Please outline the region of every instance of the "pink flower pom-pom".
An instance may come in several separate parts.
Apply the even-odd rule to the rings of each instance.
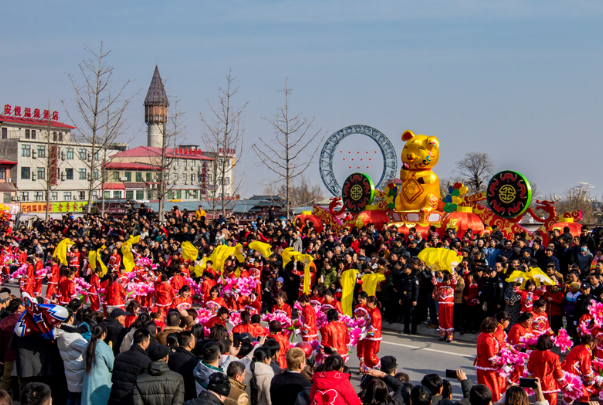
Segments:
[[[565,396],[573,400],[576,400],[582,396],[583,390],[583,383],[581,378],[575,374],[563,371],[564,375],[564,379],[566,384],[563,388]]]
[[[229,321],[228,321],[233,327],[238,325],[242,322],[240,313],[237,311],[231,311],[229,315]]]
[[[589,311],[592,316],[596,326],[602,326],[603,324],[603,303],[598,303],[600,302],[593,301],[589,307],[588,306]]]
[[[556,346],[560,348],[561,352],[564,353],[568,351],[573,345],[571,338],[568,334],[566,330],[566,329],[563,328],[559,330],[558,335],[553,337],[553,342]]]

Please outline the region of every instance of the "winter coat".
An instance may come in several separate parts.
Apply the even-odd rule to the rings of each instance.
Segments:
[[[246,391],[246,386],[242,383],[233,378],[229,377],[229,380],[231,385],[231,389],[227,399],[224,402],[225,405],[249,405],[250,401],[249,397]]]
[[[13,375],[23,378],[28,377],[35,377],[48,376],[53,374],[52,369],[52,351],[54,350],[52,341],[43,337],[39,332],[28,336],[19,337],[14,332],[9,343],[9,349],[17,353],[13,369]]]
[[[197,396],[206,389],[209,382],[209,377],[213,374],[217,372],[225,373],[225,371],[220,368],[209,365],[203,362],[199,362],[193,371],[193,376],[195,380],[195,384]]]
[[[460,277],[456,278],[458,279],[457,283],[454,287],[454,304],[462,304],[463,302],[463,294],[465,286],[464,278]]]
[[[352,385],[349,379],[350,375],[337,371],[322,371],[314,374],[310,395],[312,404],[321,405],[361,405],[361,402]]]
[[[99,340],[95,349],[95,356],[96,360],[89,374],[84,372],[83,384],[81,402],[82,405],[103,405],[107,404],[111,391],[111,381],[114,362],[114,357],[113,352],[109,345],[104,342]],[[84,350],[84,364],[86,357],[85,353],[87,346]]]
[[[288,405],[294,405],[298,394],[305,388],[311,386],[311,384],[302,374],[286,371],[281,374],[274,376],[271,382],[270,393],[271,398],[279,398],[279,404]]]
[[[183,404],[186,405],[220,405],[224,404],[220,400],[217,395],[212,392],[207,391],[203,391],[198,397],[188,401]]]
[[[82,392],[82,388],[85,365],[83,361],[83,351],[89,342],[78,333],[68,333],[61,329],[56,328],[54,333],[64,366],[68,390],[73,393],[78,393]]]
[[[184,382],[181,375],[170,370],[167,364],[163,361],[152,361],[148,367],[147,372],[137,377],[134,388],[133,397],[133,405],[164,405],[168,404],[179,405],[184,402]]]
[[[178,327],[173,327],[169,326],[165,328],[163,332],[157,333],[157,339],[159,343],[163,345],[167,345],[167,336],[172,333],[178,333],[182,331],[182,328]]]
[[[260,362],[251,362],[246,367],[245,379],[243,383],[246,385],[246,391],[251,401],[252,398],[251,383],[252,378],[255,377],[258,388],[257,397],[257,405],[271,405],[272,403],[270,391],[271,382],[274,376],[274,372],[271,366]],[[255,371],[251,372],[251,365],[255,363]],[[280,405],[280,401],[276,403]]]
[[[115,356],[119,351],[120,344],[119,337],[120,333],[124,327],[117,320],[113,318],[107,318],[103,320],[103,324],[107,327],[107,335],[104,342],[112,347]]]
[[[137,377],[143,374],[147,371],[148,366],[151,362],[149,355],[138,345],[133,345],[130,349],[119,354],[115,357],[112,379],[112,386],[108,405],[128,405],[132,403],[133,399],[133,392]]]
[[[11,340],[14,330],[15,326],[17,322],[21,316],[22,312],[16,312],[4,318],[0,322],[0,362],[7,362],[14,361],[16,356],[16,352],[9,349],[9,344]]]
[[[175,352],[170,354],[168,362],[168,367],[173,371],[178,373],[183,376],[185,389],[184,400],[187,401],[196,397],[197,395],[195,384],[195,379],[193,373],[194,370],[199,363],[199,361],[192,352],[185,350],[184,348],[178,347]]]

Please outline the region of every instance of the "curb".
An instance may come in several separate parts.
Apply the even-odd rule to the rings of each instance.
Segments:
[[[420,324],[417,328],[417,335],[434,337],[439,338],[439,330],[427,328],[426,324]],[[478,334],[471,334],[467,333],[462,335],[456,331],[454,334],[454,340],[465,342],[476,343]],[[393,323],[383,322],[382,329],[402,333],[404,330],[404,325],[399,323]]]

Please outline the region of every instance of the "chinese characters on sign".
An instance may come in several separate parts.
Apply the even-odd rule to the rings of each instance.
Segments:
[[[22,115],[22,110],[21,106],[15,106],[14,108],[9,104],[5,104],[4,107],[3,115],[11,116],[17,117],[32,118],[31,108],[27,107],[24,108],[24,112]],[[43,110],[43,119],[48,120],[59,121],[59,115],[58,111],[53,111],[51,114],[50,110]],[[33,119],[41,119],[40,109],[36,108],[33,113]]]
[[[58,185],[59,173],[59,161],[58,163],[59,155],[59,148],[55,145],[50,145],[50,166],[49,170],[50,180],[50,184],[55,186]]]
[[[67,201],[65,202],[56,202],[50,203],[49,208],[49,213],[76,212],[82,212],[83,207],[87,205],[87,202],[71,202]],[[46,203],[41,202],[39,203],[21,203],[21,211],[24,213],[40,213],[46,211]]]

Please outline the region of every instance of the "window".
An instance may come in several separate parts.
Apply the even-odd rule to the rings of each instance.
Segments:
[[[67,168],[66,170],[65,168],[66,180],[73,180],[74,178],[74,170],[71,168]]]
[[[85,191],[80,191],[79,194],[78,199],[81,200],[86,200],[86,198]]]
[[[125,192],[126,196],[126,199],[133,199],[134,197],[134,192],[133,190],[129,190]]]
[[[187,175],[186,173],[182,173],[181,176],[181,180],[182,182],[186,182],[187,180]]]
[[[227,185],[230,184],[230,180],[229,177],[227,177],[225,179],[225,183],[223,184]]]
[[[95,161],[98,161],[99,159],[99,153],[98,151],[94,153],[94,157]]]
[[[185,199],[188,199],[189,197],[189,190],[185,190]]]
[[[38,180],[45,180],[46,176],[45,175],[45,168],[43,167],[39,167],[38,166],[36,175]]]
[[[63,134],[64,133],[60,132],[58,134],[59,141],[62,142],[63,140]]]
[[[0,179],[4,179],[5,181],[6,177],[6,168],[0,168]]]
[[[213,182],[213,176],[214,175],[210,174],[208,176],[208,182],[211,183]]]
[[[143,180],[142,172],[136,172],[136,182],[142,182]]]
[[[67,148],[67,159],[73,159],[74,157],[74,149],[72,148]]]
[[[72,193],[70,192],[63,192],[63,200],[66,201],[71,201],[72,195]]]
[[[18,196],[20,201],[29,201],[29,192],[19,192]]]
[[[30,139],[30,131],[31,130],[27,129],[25,131],[25,139]]]
[[[181,190],[176,190],[176,199],[181,199]]]
[[[7,128],[2,128],[1,139],[7,139]]]
[[[195,174],[191,174],[191,183],[194,183],[195,181]]]
[[[56,142],[57,140],[57,132],[53,132],[52,135],[52,140]]]
[[[148,172],[146,174],[146,182],[152,182],[152,173]]]
[[[30,179],[30,168],[28,167],[21,167],[21,179]]]
[[[85,148],[79,148],[78,151],[79,155],[79,159],[82,160],[86,160],[87,158],[87,152]]]
[[[148,200],[152,200],[153,198],[153,192],[152,190],[148,190],[147,193],[147,198]]]
[[[172,194],[173,194],[171,190],[167,191],[167,199],[170,200],[172,199]]]
[[[92,193],[92,200],[94,200],[94,201],[98,199],[98,191],[96,190],[95,189]]]
[[[196,198],[194,199],[198,198],[198,190],[193,190],[193,198]]]
[[[124,172],[125,178],[126,178],[126,182],[131,182],[132,177],[132,173],[130,172]]]
[[[110,198],[110,191],[104,191],[104,198]]]
[[[58,192],[54,191],[56,192],[51,192],[51,201],[58,201]]]
[[[136,200],[144,200],[144,191],[142,190],[136,190]]]
[[[34,201],[44,201],[44,193],[42,192],[34,192]]]
[[[37,153],[39,158],[45,158],[46,156],[46,151],[45,146],[38,145],[37,148]]]
[[[80,168],[79,171],[79,180],[86,180],[87,178],[86,173],[87,175],[87,169],[85,168]]]
[[[6,193],[3,193],[3,201],[6,205],[6,203],[11,203],[11,197],[12,197],[10,192]]]
[[[119,177],[119,173],[118,171],[114,171],[113,174],[113,180],[114,182],[118,182],[120,179],[119,180],[120,175]]]
[[[196,164],[195,160],[191,160],[190,165],[191,163],[191,168],[193,168],[194,170],[195,166],[195,162]]]
[[[31,149],[30,145],[23,144],[22,147],[22,157],[30,157],[31,153]]]
[[[98,180],[100,178],[100,174],[98,169],[97,171],[95,168],[94,173],[94,180]]]
[[[121,191],[113,191],[113,198],[121,198]]]
[[[36,138],[36,130],[31,130],[31,139],[35,140]]]

